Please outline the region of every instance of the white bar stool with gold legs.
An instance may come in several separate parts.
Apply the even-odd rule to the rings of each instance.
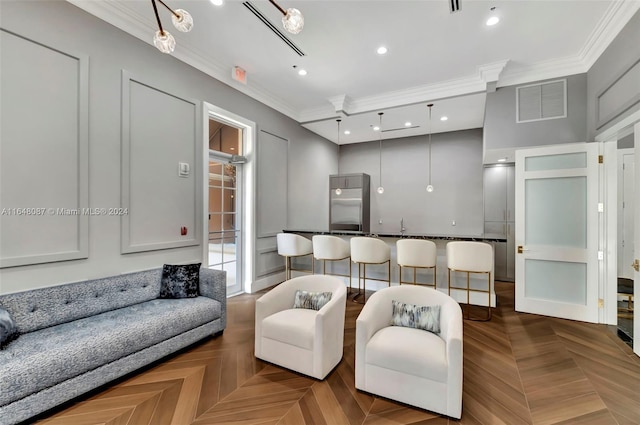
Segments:
[[[446,251],[448,271],[448,292],[451,296],[451,289],[465,290],[467,294],[467,319],[485,321],[491,320],[492,311],[491,308],[491,274],[493,269],[494,259],[493,247],[490,244],[482,242],[460,241],[448,242],[446,246]],[[470,292],[483,293],[487,293],[488,309],[487,317],[478,319],[470,317]],[[487,274],[487,289],[476,289],[470,287],[470,273]],[[466,287],[451,286],[451,272],[466,272]]]
[[[351,263],[350,244],[345,240],[337,236],[325,235],[316,235],[312,237],[313,251],[314,259],[322,261],[322,273],[335,276],[348,277],[349,279],[349,290],[351,290]],[[348,274],[330,273],[326,273],[326,262],[340,261],[347,260],[347,266]]]
[[[397,256],[397,262],[399,270],[399,284],[418,284],[432,287],[436,290],[436,264],[437,260],[436,249],[436,245],[433,241],[417,239],[401,239],[396,242]],[[433,278],[431,283],[417,282],[417,268],[428,269],[432,269]],[[413,268],[413,281],[403,281],[402,272],[402,267],[408,267]]]
[[[285,257],[286,271],[286,280],[291,280],[291,270],[306,272],[313,274],[314,269],[313,250],[313,246],[311,240],[299,235],[291,233],[277,233],[277,244],[278,254]],[[293,269],[291,266],[291,257],[299,257],[306,256],[311,254],[312,260],[312,265],[310,270],[304,269]]]
[[[366,271],[366,265],[388,263],[388,279],[368,278],[370,280],[387,282],[389,287],[391,282],[390,247],[383,241],[377,238],[371,237],[354,237],[350,239],[351,257],[353,262],[358,264],[358,292],[354,297],[354,301],[361,295],[363,295],[363,303],[366,303],[366,282],[367,278]],[[360,283],[362,279],[362,290]]]

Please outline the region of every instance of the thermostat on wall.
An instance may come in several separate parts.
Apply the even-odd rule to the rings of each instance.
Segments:
[[[190,170],[190,166],[188,163],[180,162],[179,163],[179,176],[182,177],[188,177],[189,175]]]

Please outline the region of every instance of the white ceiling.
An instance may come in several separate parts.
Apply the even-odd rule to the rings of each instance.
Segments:
[[[194,29],[189,33],[180,33],[172,27],[169,13],[158,4],[163,25],[176,37],[177,45],[174,56],[291,117],[319,135],[338,143],[336,118],[342,117],[341,129],[350,129],[351,135],[340,135],[340,144],[377,140],[379,135],[370,128],[379,122],[378,112],[383,112],[383,139],[427,134],[429,128],[427,103],[433,102],[432,133],[482,127],[487,89],[586,72],[640,6],[640,0],[513,0],[503,1],[461,0],[461,11],[451,14],[448,0],[356,0],[352,1],[300,0],[277,0],[281,7],[297,7],[305,17],[305,28],[297,36],[281,31],[306,54],[300,57],[251,13],[240,0],[228,0],[218,8],[206,0],[165,0],[170,7],[188,10],[194,18]],[[151,2],[147,0],[67,0],[150,44],[156,28]],[[250,0],[280,30],[281,13],[266,0]],[[235,65],[247,70],[247,86],[230,78]],[[502,20],[492,28],[484,25],[493,7]],[[389,48],[386,55],[377,55],[376,50],[381,44]],[[386,131],[403,127],[406,120],[418,128]],[[298,75],[294,65],[309,72],[304,78]],[[446,122],[439,121],[442,115],[449,116]]]

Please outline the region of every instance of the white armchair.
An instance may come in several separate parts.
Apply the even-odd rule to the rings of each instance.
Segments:
[[[308,275],[294,278],[284,282],[274,288],[256,301],[255,316],[255,356],[264,360],[321,380],[339,363],[343,355],[343,344],[346,297],[346,288],[343,282],[336,277],[321,275]],[[332,297],[320,310],[293,308],[296,290],[316,292],[332,292]]]
[[[462,312],[458,303],[446,294],[430,288],[404,285],[379,290],[371,296],[358,317],[356,323],[355,385],[358,389],[458,419],[461,418],[463,373],[462,344]],[[440,305],[440,333],[436,334],[424,330],[390,325],[392,316],[392,299],[409,304],[425,306]]]

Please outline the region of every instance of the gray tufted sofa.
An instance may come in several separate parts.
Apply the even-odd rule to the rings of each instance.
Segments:
[[[222,332],[226,326],[226,276],[224,271],[211,270],[202,268],[200,272],[200,296],[194,298],[172,299],[158,299],[162,269],[156,269],[0,296],[0,306],[8,310],[15,321],[20,335],[0,352],[0,424],[16,424],[133,371],[210,335]]]

